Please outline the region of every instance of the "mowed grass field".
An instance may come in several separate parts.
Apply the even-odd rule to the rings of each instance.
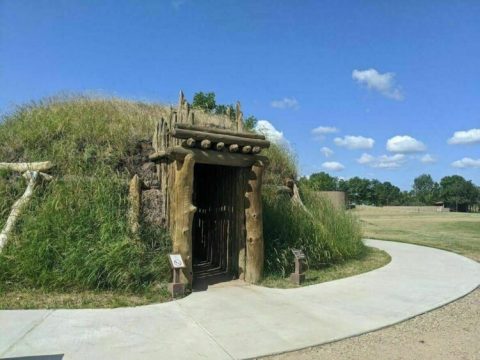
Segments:
[[[463,213],[427,211],[422,211],[417,207],[379,207],[361,206],[352,211],[359,217],[362,224],[365,238],[392,240],[434,247],[451,251],[466,256],[480,262],[480,213]]]

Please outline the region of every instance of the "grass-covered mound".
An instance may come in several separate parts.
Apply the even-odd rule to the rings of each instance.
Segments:
[[[166,256],[171,246],[168,234],[158,228],[144,228],[139,240],[133,240],[127,225],[127,184],[132,175],[128,162],[138,153],[138,142],[151,139],[156,120],[167,114],[167,108],[161,105],[120,100],[76,97],[65,99],[48,100],[21,107],[3,118],[0,124],[0,161],[9,162],[51,160],[56,166],[53,171],[54,181],[40,185],[17,226],[13,235],[0,257],[0,290],[33,288],[54,291],[117,290],[138,292],[152,289],[168,281],[170,274]],[[302,194],[310,215],[306,214],[266,185],[264,193],[264,217],[267,273],[287,273],[291,264],[290,248],[302,247],[309,257],[310,266],[330,264],[359,256],[363,250],[358,226],[355,220],[343,212],[336,211],[310,193]],[[284,149],[274,146],[267,151],[271,161],[264,180],[271,185],[281,185],[286,177],[296,177],[295,161]],[[25,189],[25,183],[17,174],[2,172],[0,176],[0,227],[5,220],[13,203]]]
[[[170,246],[167,236],[160,231],[149,229],[143,234],[141,241],[132,241],[126,222],[128,181],[131,176],[126,162],[135,152],[139,140],[150,138],[155,121],[166,114],[166,109],[161,106],[110,99],[77,98],[72,99],[50,100],[22,107],[12,114],[4,118],[0,128],[0,161],[34,161],[51,160],[56,166],[53,173],[55,180],[38,187],[34,198],[22,216],[13,237],[0,256],[0,286],[32,287],[54,289],[111,289],[138,290],[150,287],[156,282],[168,281],[169,269],[165,255]],[[15,175],[4,172],[0,176],[1,192],[8,195],[0,199],[0,223],[4,222],[13,202],[23,191],[25,185],[15,179]]]

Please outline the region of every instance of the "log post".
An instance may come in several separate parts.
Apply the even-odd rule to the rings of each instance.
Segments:
[[[128,197],[129,203],[129,212],[128,216],[129,226],[131,231],[134,236],[138,235],[140,227],[141,206],[142,200],[142,187],[141,180],[136,173],[131,180],[129,184],[129,193]]]
[[[173,196],[175,204],[174,213],[173,250],[173,252],[181,254],[185,262],[186,268],[182,269],[181,281],[192,285],[192,231],[193,219],[196,208],[192,203],[192,199],[194,180],[194,167],[195,163],[193,155],[189,154],[185,158],[183,162],[176,161],[175,176],[175,183],[173,191]]]
[[[264,167],[263,163],[258,160],[251,168],[248,178],[248,183],[246,195],[248,202],[245,210],[246,222],[246,262],[245,281],[251,283],[256,283],[261,279],[263,274],[264,258],[263,220],[261,190]]]

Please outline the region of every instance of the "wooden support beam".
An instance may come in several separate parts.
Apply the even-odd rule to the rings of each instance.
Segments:
[[[257,146],[253,146],[255,147],[252,147],[252,152],[253,154],[257,154],[261,152],[261,147]]]
[[[151,161],[162,162],[175,160],[182,161],[188,154],[192,154],[194,156],[195,162],[199,163],[226,166],[249,167],[257,161],[261,161],[265,164],[268,164],[268,158],[260,155],[244,154],[240,153],[220,152],[195,148],[186,148],[178,146],[150,155],[149,157]]]
[[[229,146],[229,150],[231,153],[235,153],[239,151],[239,149],[240,149],[238,144],[232,144]]]
[[[211,147],[211,141],[207,139],[205,139],[201,141],[201,148],[206,149],[212,148]]]
[[[215,147],[217,151],[222,151],[224,149],[225,145],[223,142],[220,142],[216,144]]]
[[[241,132],[225,129],[216,128],[207,126],[192,125],[183,123],[178,123],[175,128],[181,129],[198,131],[203,132],[207,132],[217,134],[229,135],[261,140],[266,140],[264,135],[245,132]]]
[[[196,143],[196,141],[192,138],[188,138],[185,143],[186,143],[187,146],[191,148],[195,147]]]
[[[252,149],[253,148],[249,145],[242,147],[242,153],[246,154],[251,153]]]
[[[263,277],[264,257],[263,220],[263,216],[261,190],[264,168],[263,162],[256,162],[251,168],[248,178],[248,183],[246,195],[247,203],[245,211],[246,221],[246,262],[245,281],[252,283],[257,283]]]
[[[193,218],[197,208],[192,203],[192,199],[194,175],[194,168],[195,162],[193,154],[189,154],[185,157],[183,162],[177,162],[175,172],[175,184],[173,190],[173,196],[175,205],[174,218],[174,229],[172,238],[173,252],[181,254],[185,262],[186,268],[182,269],[181,281],[185,283],[192,284],[192,250],[192,230]]]
[[[41,172],[39,171],[44,172],[49,170],[55,166],[49,161],[46,161],[42,162],[19,163],[8,163],[0,162],[0,170],[7,170],[19,172],[34,171]]]
[[[34,190],[40,178],[48,181],[52,179],[51,175],[44,174],[37,171],[29,171],[24,172],[23,177],[28,180],[27,188],[23,194],[13,205],[11,211],[1,232],[0,233],[0,253],[6,244],[7,244],[9,236],[13,230],[18,219],[24,208],[28,203],[33,195]]]
[[[223,142],[227,144],[237,144],[241,146],[258,146],[262,148],[267,148],[270,146],[270,142],[266,140],[255,139],[239,136],[219,134],[215,134],[210,132],[193,130],[181,129],[178,127],[172,130],[172,135],[177,138],[183,139],[192,138],[199,141],[206,139],[216,143],[219,142]]]

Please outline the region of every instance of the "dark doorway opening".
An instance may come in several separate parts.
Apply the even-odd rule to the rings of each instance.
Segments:
[[[238,184],[241,173],[240,168],[224,166],[201,164],[196,164],[194,170],[194,182],[193,203],[197,208],[193,221],[192,241],[193,251],[193,273],[194,289],[201,289],[215,283],[235,279],[238,275],[238,251],[242,229],[241,224],[244,219],[241,215],[244,209],[240,209],[242,199],[239,198]]]

